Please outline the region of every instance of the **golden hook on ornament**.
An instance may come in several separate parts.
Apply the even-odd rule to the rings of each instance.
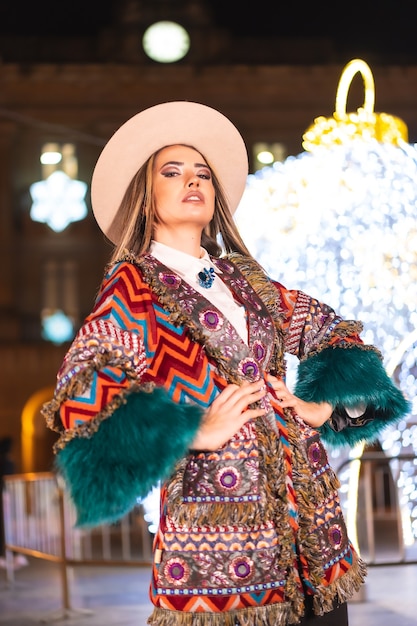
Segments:
[[[339,119],[343,119],[347,116],[346,109],[348,93],[352,81],[356,74],[361,73],[364,85],[364,101],[363,110],[371,115],[374,111],[375,95],[375,89],[373,76],[370,68],[367,63],[359,59],[354,59],[346,65],[339,80],[336,96],[336,101],[335,114]]]
[[[374,113],[375,93],[374,79],[370,68],[364,60],[354,59],[346,65],[340,78],[337,90],[335,111],[332,118],[318,117],[303,135],[303,146],[306,151],[314,151],[318,146],[331,147],[338,145],[345,145],[355,140],[360,139],[364,141],[375,140],[382,143],[390,143],[398,146],[408,141],[408,129],[406,125],[400,118],[384,113]],[[353,79],[359,72],[362,76],[364,87],[364,105],[352,113],[347,113],[346,109],[348,93]]]

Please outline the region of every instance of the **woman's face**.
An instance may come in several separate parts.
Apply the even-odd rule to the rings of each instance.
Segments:
[[[211,220],[214,214],[215,198],[215,190],[213,185],[211,171],[201,154],[193,148],[180,145],[173,145],[162,149],[155,158],[153,174],[153,188],[157,217],[157,222],[155,226],[155,239],[165,243],[177,233],[188,231],[201,232]]]

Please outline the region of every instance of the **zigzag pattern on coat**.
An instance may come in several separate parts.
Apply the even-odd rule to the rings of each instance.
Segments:
[[[92,419],[104,409],[120,391],[146,379],[163,385],[174,401],[182,402],[191,400],[201,406],[209,406],[218,392],[214,381],[223,382],[203,354],[200,346],[191,340],[185,328],[175,326],[170,319],[169,313],[158,304],[156,297],[149,298],[149,287],[141,281],[139,273],[128,264],[115,267],[97,300],[94,309],[77,335],[58,375],[72,380],[82,373],[88,385],[83,385],[82,391],[71,395],[61,409],[61,419],[67,429]],[[146,362],[146,376],[142,367],[138,369],[134,359]],[[91,370],[89,375],[82,369],[82,364],[89,362]],[[98,368],[102,363],[105,354],[109,364],[105,367]]]

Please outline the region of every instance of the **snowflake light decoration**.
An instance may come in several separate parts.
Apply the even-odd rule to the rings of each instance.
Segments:
[[[56,170],[45,180],[34,183],[30,186],[30,192],[33,202],[30,213],[32,220],[45,223],[56,232],[61,232],[72,222],[81,220],[85,218],[87,214],[87,207],[84,199],[87,189],[87,184],[81,181],[72,179],[64,171]]]

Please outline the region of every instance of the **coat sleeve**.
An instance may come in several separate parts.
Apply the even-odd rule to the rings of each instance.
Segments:
[[[141,333],[130,320],[134,318],[132,312],[126,313],[128,305],[126,293],[132,290],[132,269],[125,273],[122,266],[117,275],[105,281],[93,313],[85,322],[67,353],[57,377],[57,383],[52,400],[44,405],[43,412],[48,426],[61,435],[55,446],[55,469],[63,478],[76,509],[78,526],[92,526],[114,522],[123,516],[160,481],[169,476],[176,464],[187,452],[200,424],[202,409],[194,404],[174,402],[165,390],[147,378],[147,356]]]
[[[412,409],[410,404],[388,375],[383,365],[382,356],[376,347],[364,344],[360,336],[362,329],[361,322],[341,319],[332,308],[299,291],[288,291],[280,285],[276,285],[281,295],[282,310],[285,329],[287,351],[297,355],[300,359],[294,393],[305,401],[330,403],[334,408],[331,418],[319,429],[324,441],[334,446],[351,445],[360,442],[373,442],[389,425],[397,423]]]
[[[319,428],[324,441],[334,446],[351,445],[361,442],[372,443],[389,426],[399,422],[411,409],[411,405],[395,385],[384,369],[380,355],[372,347],[356,344],[339,342],[305,358],[299,365],[294,394],[307,401],[318,402],[328,401],[335,408],[329,421]]]
[[[320,429],[323,440],[333,446],[350,445],[360,442],[373,442],[388,426],[399,422],[411,409],[411,404],[393,382],[384,368],[381,355],[376,347],[364,344],[361,338],[362,323],[354,320],[344,320],[329,306],[299,290],[289,290],[283,284],[268,277],[263,269],[254,259],[232,253],[231,258],[243,272],[268,309],[277,329],[277,335],[282,337],[282,352],[298,356],[299,362],[294,393],[305,401],[330,403],[334,409],[332,416]]]

